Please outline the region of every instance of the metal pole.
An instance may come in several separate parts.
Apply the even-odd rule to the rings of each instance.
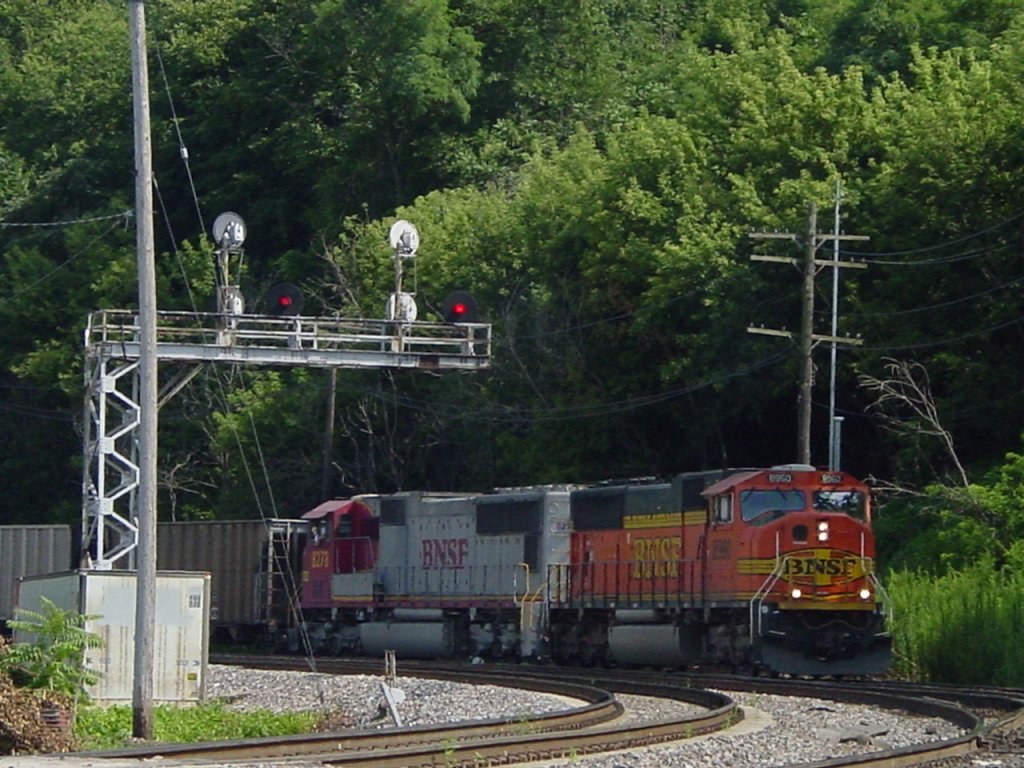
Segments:
[[[128,0],[132,57],[137,245],[140,341],[139,368],[140,373],[139,482],[136,511],[138,530],[137,575],[133,699],[133,735],[137,738],[152,739],[153,658],[156,594],[156,468],[157,444],[157,397],[156,304],[151,143],[149,121],[149,89],[146,53],[144,0]]]
[[[814,309],[815,257],[817,242],[817,207],[815,202],[811,202],[809,208],[803,270],[803,305],[800,338],[800,378],[798,408],[798,463],[810,464],[811,401],[813,368],[812,354],[813,346],[813,313]]]
[[[840,229],[840,208],[841,192],[840,183],[837,179],[836,188],[834,223],[834,233],[836,237],[833,242],[835,263],[833,267],[831,332],[832,338],[830,350],[829,426],[829,469],[838,470],[838,459],[835,416],[836,406],[837,356],[838,318],[839,284],[839,270],[838,263],[840,255],[839,239]]]
[[[328,376],[325,407],[325,417],[322,452],[321,499],[326,500],[332,498],[333,489],[332,470],[335,413],[336,407],[337,369],[333,367],[328,370]]]
[[[833,441],[830,447],[830,470],[838,472],[841,468],[841,437],[842,423],[845,417],[837,416],[833,418]]]

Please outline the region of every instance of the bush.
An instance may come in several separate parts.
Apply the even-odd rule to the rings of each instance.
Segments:
[[[84,628],[85,622],[98,617],[87,616],[64,610],[43,596],[41,612],[18,609],[15,618],[7,623],[15,631],[31,633],[34,639],[30,642],[22,642],[11,645],[0,656],[0,671],[6,672],[17,686],[62,694],[72,701],[88,701],[86,686],[98,682],[101,675],[85,666],[84,655],[88,649],[101,648],[104,644],[100,637]]]
[[[0,754],[65,752],[75,748],[75,742],[70,728],[49,722],[44,714],[55,706],[70,711],[70,704],[59,694],[16,687],[8,674],[0,670]],[[7,653],[6,641],[0,636],[0,657]]]

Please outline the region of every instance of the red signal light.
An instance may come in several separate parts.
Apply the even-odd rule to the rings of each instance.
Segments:
[[[303,303],[303,294],[296,286],[282,282],[270,288],[266,296],[267,311],[272,315],[279,316],[295,316],[301,312]]]
[[[473,323],[477,321],[477,303],[473,296],[465,291],[454,291],[445,298],[442,309],[442,313],[445,321],[451,323]]]

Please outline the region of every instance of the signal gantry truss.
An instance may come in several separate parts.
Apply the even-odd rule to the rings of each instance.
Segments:
[[[363,368],[408,368],[434,371],[457,370],[474,371],[489,368],[491,356],[491,324],[478,323],[439,323],[291,316],[287,317],[163,311],[157,313],[157,361],[193,364],[221,363],[279,367]],[[91,314],[85,333],[85,396],[83,494],[83,567],[110,571],[116,561],[131,555],[139,543],[134,511],[139,472],[136,430],[140,416],[138,368],[141,344],[139,314],[125,310],[102,310]],[[162,402],[174,394],[200,368],[196,367],[173,390],[161,394]]]

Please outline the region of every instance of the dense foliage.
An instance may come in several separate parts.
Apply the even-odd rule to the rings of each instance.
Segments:
[[[249,224],[243,288],[254,310],[268,284],[289,279],[307,292],[306,312],[379,317],[393,282],[386,231],[396,216],[414,221],[423,237],[415,271],[420,317],[433,317],[449,289],[471,289],[494,328],[495,354],[491,371],[470,375],[375,371],[281,371],[208,367],[160,411],[161,516],[182,518],[298,514],[331,493],[409,488],[464,489],[787,462],[795,459],[797,351],[791,341],[748,334],[749,323],[795,329],[799,322],[799,274],[783,265],[750,261],[755,250],[796,257],[800,242],[751,240],[749,231],[804,232],[809,202],[819,206],[818,231],[829,232],[838,188],[843,230],[872,240],[844,244],[840,258],[865,260],[867,270],[843,270],[837,313],[842,335],[862,335],[863,346],[840,349],[836,392],[846,468],[922,494],[887,506],[880,519],[892,563],[942,571],[985,551],[1002,564],[1020,565],[1020,435],[1024,428],[1020,178],[1024,178],[1024,6],[1022,0],[382,0],[149,0],[148,17],[158,215],[158,290],[162,309],[210,309],[215,275],[208,227],[219,211],[238,210]],[[124,0],[0,0],[0,358],[0,469],[7,480],[0,511],[3,522],[77,520],[81,493],[82,331],[89,311],[135,305],[131,102],[127,17]],[[858,376],[882,377],[890,359],[913,361],[929,374],[929,402],[951,441],[937,440],[912,408],[877,409]],[[816,353],[813,461],[827,461],[828,354],[823,344]],[[818,277],[816,331],[828,333],[833,309],[830,272]],[[327,397],[337,404],[327,478],[321,476]],[[955,482],[957,466],[966,467],[972,485]]]
[[[892,622],[895,654],[894,673],[907,679],[934,680],[970,685],[1020,686],[1024,680],[1024,670],[1020,650],[1024,637],[1024,578],[1022,572],[996,568],[990,558],[984,558],[960,571],[939,576],[900,572],[891,575],[888,584],[896,620]]]

